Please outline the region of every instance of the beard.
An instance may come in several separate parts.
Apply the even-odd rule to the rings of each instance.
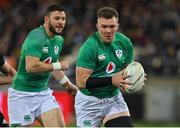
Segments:
[[[55,29],[55,27],[52,27],[54,26],[50,23],[52,22],[49,22],[49,28],[50,32],[51,32],[55,35],[60,35],[61,32],[57,32]]]

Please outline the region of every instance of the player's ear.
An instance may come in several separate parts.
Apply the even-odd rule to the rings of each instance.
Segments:
[[[96,28],[99,29],[98,23],[96,23]]]
[[[48,19],[48,16],[44,16],[44,21],[45,23]]]
[[[119,28],[119,23],[117,23],[117,31]]]

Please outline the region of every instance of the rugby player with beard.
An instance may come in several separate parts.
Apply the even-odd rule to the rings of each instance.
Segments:
[[[55,99],[55,98],[52,94],[53,91],[48,87],[48,81],[52,71],[53,76],[58,80],[60,84],[64,86],[67,90],[71,92],[71,94],[75,94],[78,89],[75,85],[72,84],[62,70],[68,69],[69,65],[67,61],[58,61],[59,56],[62,50],[64,41],[63,37],[59,35],[65,27],[66,19],[66,15],[64,7],[57,5],[52,5],[47,8],[46,13],[44,17],[44,24],[37,28],[30,31],[25,40],[22,47],[19,65],[15,78],[13,81],[12,86],[8,91],[8,110],[10,121],[11,126],[33,126],[35,120],[38,120],[43,127],[65,127],[65,124],[63,116],[62,111]]]

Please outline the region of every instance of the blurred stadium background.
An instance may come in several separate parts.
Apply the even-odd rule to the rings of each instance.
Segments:
[[[58,3],[64,5],[68,11],[67,24],[63,36],[65,40],[64,48],[62,53],[64,57],[68,57],[72,63],[71,68],[65,72],[74,83],[76,58],[79,47],[90,34],[96,31],[96,13],[97,9],[103,6],[110,6],[116,8],[119,13],[120,32],[121,32],[129,36],[135,47],[135,60],[142,63],[148,76],[148,80],[145,87],[138,93],[129,95],[124,93],[125,100],[127,101],[135,126],[180,126],[180,48],[180,0],[100,0],[0,0],[0,52],[4,54],[9,63],[17,69],[20,52],[23,41],[28,32],[32,29],[39,26],[43,21],[43,14],[47,6],[54,3]],[[63,106],[63,110],[68,126],[74,126],[74,121],[75,123],[73,105],[74,99],[66,93],[60,85],[52,78],[51,79],[49,84],[51,88],[56,90],[54,94],[58,100],[59,104]],[[5,86],[4,85],[0,87],[0,107],[7,117],[6,107],[7,89],[10,85]]]

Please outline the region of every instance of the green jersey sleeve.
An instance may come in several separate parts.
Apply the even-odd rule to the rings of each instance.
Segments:
[[[25,40],[24,44],[23,45],[23,50],[22,50],[25,54],[25,55],[29,56],[33,56],[38,57],[40,58],[42,53],[42,49],[45,36],[44,35],[41,31],[31,31]]]
[[[127,55],[126,64],[128,64],[134,61],[134,54],[133,50],[134,52],[132,42],[131,43],[130,39],[125,40],[127,41],[126,45],[127,43],[127,50],[128,54]]]
[[[125,51],[126,59],[125,64],[127,65],[132,62],[134,61],[134,48],[132,43],[130,39],[123,34],[121,33],[117,33],[117,39],[121,41],[123,43],[121,45],[124,47]]]
[[[77,64],[78,67],[82,67],[94,70],[96,66],[96,46],[95,46],[96,44],[95,40],[93,38],[89,38],[81,47],[78,55]]]

